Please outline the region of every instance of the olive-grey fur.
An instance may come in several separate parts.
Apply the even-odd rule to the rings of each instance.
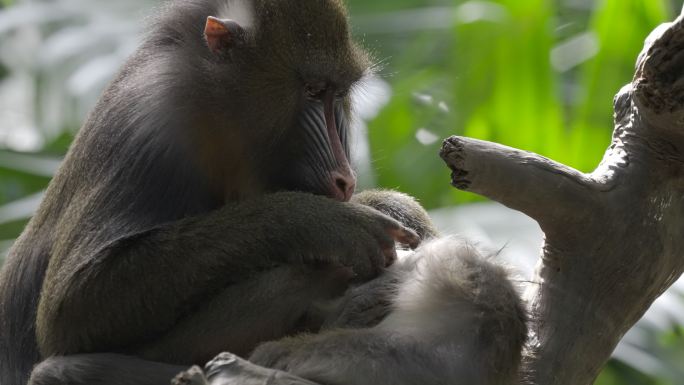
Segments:
[[[512,384],[516,382],[523,346],[527,336],[526,311],[516,287],[512,282],[510,271],[495,261],[495,257],[483,255],[474,245],[462,239],[448,237],[429,240],[412,254],[391,267],[384,275],[346,293],[344,309],[328,324],[333,327],[316,334],[304,334],[261,345],[250,357],[250,361],[260,365],[285,371],[320,384],[331,385],[375,385],[382,384],[405,385],[499,385]]]
[[[350,40],[344,7],[338,0],[244,0],[254,9],[255,25],[248,31],[246,43],[223,55],[212,55],[201,34],[207,16],[225,14],[228,0],[178,0],[166,6],[150,24],[150,33],[106,90],[81,129],[38,210],[10,252],[0,274],[0,382],[4,385],[24,385],[33,365],[47,356],[95,352],[120,352],[188,364],[211,358],[217,351],[196,352],[180,358],[156,346],[182,322],[191,323],[191,317],[215,295],[230,295],[272,269],[293,264],[309,270],[309,263],[337,266],[327,273],[344,282],[349,273],[338,266],[350,267],[359,280],[370,279],[386,262],[381,252],[394,242],[387,230],[399,228],[398,222],[365,207],[303,193],[277,193],[292,188],[316,193],[316,178],[328,177],[323,166],[299,167],[310,155],[290,152],[297,130],[292,130],[302,99],[300,78],[327,77],[342,89],[352,86],[368,67],[368,58]],[[237,351],[249,351],[254,344],[303,328],[313,328],[279,314],[272,316],[284,322],[278,330],[265,330],[265,335],[226,335]],[[305,319],[310,305],[303,302],[293,311]],[[334,291],[304,290],[326,298],[339,289],[334,285]],[[326,149],[308,145],[314,156],[325,156]],[[336,114],[350,113],[347,96]],[[248,321],[223,314],[225,324]],[[274,177],[294,173],[287,185]]]
[[[311,131],[323,120],[320,105],[305,100],[304,84],[323,80],[339,91],[349,91],[369,67],[368,57],[350,40],[346,12],[339,0],[178,0],[165,7],[151,24],[149,35],[106,90],[79,133],[34,217],[16,242],[0,274],[0,384],[24,385],[34,365],[43,359],[32,377],[33,384],[87,383],[119,373],[111,383],[154,384],[185,365],[201,364],[225,349],[245,356],[262,342],[304,331],[316,331],[327,322],[325,304],[339,297],[351,283],[359,285],[379,275],[397,236],[410,240],[416,236],[390,215],[410,211],[388,211],[389,216],[362,204],[339,202],[323,197],[325,184],[338,159],[330,159],[329,143]],[[249,4],[254,24],[246,23],[245,41],[217,55],[208,49],[201,32],[207,16],[230,16],[231,6]],[[349,152],[346,127],[351,114],[349,99],[343,93],[334,113],[345,152]],[[397,289],[395,277],[387,284],[378,281],[383,293]],[[471,350],[475,358],[490,351]],[[411,223],[419,230],[423,219]],[[506,369],[514,360],[500,364]]]
[[[379,277],[368,282],[348,289],[342,298],[320,302],[320,316],[326,318],[320,334],[304,334],[261,345],[250,357],[253,362],[268,367],[284,370],[304,378],[326,385],[434,385],[444,384],[495,385],[514,383],[527,331],[525,310],[509,270],[496,261],[496,256],[484,255],[471,243],[456,237],[436,238],[428,236],[424,245],[392,266]],[[111,384],[162,385],[186,367],[151,362],[127,356],[108,354],[92,354],[50,358],[39,365],[33,372],[30,385],[107,385]],[[434,227],[423,208],[412,197],[393,191],[376,190],[362,192],[353,199],[358,202],[371,203],[384,202],[376,208],[412,224],[421,223],[421,227],[412,228],[419,233],[435,232]],[[270,279],[264,283],[279,291],[290,290],[297,280],[286,283]],[[192,349],[192,346],[176,346],[177,350]],[[204,332],[211,332],[211,325],[205,325]]]
[[[415,231],[422,240],[438,237],[439,233],[425,209],[417,202],[415,198],[400,192],[389,190],[367,190],[354,195],[351,201],[357,203],[372,207],[397,220],[409,228]]]

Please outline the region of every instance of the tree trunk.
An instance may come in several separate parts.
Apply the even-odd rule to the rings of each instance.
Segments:
[[[585,174],[537,155],[488,142],[453,136],[444,142],[441,155],[452,170],[452,183],[455,187],[480,194],[526,214],[538,221],[545,234],[545,242],[532,284],[526,294],[531,318],[531,331],[523,369],[523,383],[543,385],[583,385],[592,383],[624,334],[633,326],[649,307],[684,271],[684,14],[672,23],[661,25],[649,37],[639,58],[633,82],[620,90],[614,101],[615,125],[612,143],[597,169],[592,174]]]

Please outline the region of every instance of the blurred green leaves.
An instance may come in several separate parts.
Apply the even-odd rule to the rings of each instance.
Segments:
[[[452,135],[465,135],[533,151],[588,172],[596,166],[609,142],[612,129],[612,99],[616,92],[631,80],[635,61],[645,38],[657,24],[670,20],[682,1],[654,0],[503,0],[481,1],[445,0],[348,0],[355,34],[374,54],[381,66],[380,77],[391,85],[392,97],[376,118],[368,122],[373,178],[380,187],[396,188],[418,197],[429,209],[482,198],[449,188],[449,172],[437,155],[443,138]],[[145,13],[143,1],[95,2],[84,0],[23,1],[0,0],[0,12],[5,12],[0,39],[0,82],[6,82],[9,72],[35,72],[30,82],[35,88],[35,119],[48,141],[39,153],[24,154],[0,149],[0,259],[27,222],[52,174],[72,139],[72,132],[80,114],[93,104],[100,88],[113,73],[108,73],[134,46],[135,12]],[[652,338],[634,343],[636,355],[628,359],[632,367],[613,360],[596,383],[601,385],[626,384],[653,385],[677,384],[675,371],[665,380],[638,370],[640,356],[668,364],[671,369],[684,360],[682,330],[657,334],[661,339]],[[26,42],[40,44],[27,49],[23,43],[8,44],[7,36],[26,35]],[[2,8],[16,3],[14,15]],[[56,98],[60,103],[47,103]]]
[[[539,153],[585,172],[595,169],[609,144],[612,131],[612,99],[620,88],[631,81],[637,56],[645,38],[657,25],[673,18],[675,9],[666,0],[610,0],[596,1],[499,0],[495,1],[458,1],[444,7],[443,14],[422,32],[409,25],[403,33],[396,26],[408,20],[407,12],[413,12],[420,19],[419,10],[407,10],[378,17],[375,24],[386,23],[396,32],[391,35],[380,33],[362,35],[365,44],[375,48],[380,58],[393,54],[381,76],[392,85],[393,93],[389,103],[368,126],[375,178],[380,186],[399,189],[418,197],[425,206],[435,208],[483,198],[448,188],[449,172],[437,156],[442,138],[456,134],[488,140]],[[636,330],[650,337],[631,341],[622,361],[612,360],[597,381],[597,385],[681,385],[684,339],[680,333],[664,333],[643,327]],[[451,20],[450,27],[440,29],[445,19]],[[402,47],[388,53],[383,47]],[[667,341],[652,342],[665,334]]]
[[[40,153],[22,153],[6,150],[0,150],[0,265],[7,249],[11,246],[13,239],[19,235],[38,206],[42,197],[42,193],[59,166],[62,154],[66,153],[69,144],[73,138],[72,134],[64,133],[46,145]]]
[[[593,7],[582,7],[582,2],[553,2],[545,0],[460,1],[444,9],[451,13],[453,27],[438,34],[433,30],[401,37],[404,47],[400,55],[391,59],[386,78],[393,86],[394,94],[389,104],[370,125],[370,137],[376,180],[384,187],[399,188],[418,197],[427,207],[437,207],[475,199],[472,195],[454,192],[443,187],[448,183],[448,171],[436,156],[441,142],[423,143],[415,136],[425,129],[441,138],[455,134],[488,140],[539,153],[587,172],[596,167],[609,143],[612,130],[612,98],[621,87],[631,81],[635,61],[645,38],[656,25],[673,18],[669,2],[662,0],[604,0],[595,3]],[[416,99],[416,93],[432,97],[438,104],[425,104]],[[448,107],[449,112],[440,118],[439,102]],[[363,36],[367,43],[388,38]]]
[[[578,79],[579,89],[576,101],[571,105],[573,118],[570,122],[570,145],[567,151],[562,153],[559,159],[584,171],[589,171],[596,165],[594,161],[597,149],[586,144],[607,143],[611,132],[606,130],[606,112],[612,105],[612,95],[618,91],[621,86],[631,81],[634,71],[634,65],[637,55],[641,51],[645,37],[659,24],[669,20],[673,17],[668,10],[668,5],[666,1],[642,0],[603,0],[593,13],[590,26],[600,48],[596,56],[587,62],[581,69]]]

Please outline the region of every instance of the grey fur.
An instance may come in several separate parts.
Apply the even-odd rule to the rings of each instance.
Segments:
[[[184,366],[178,366],[143,360],[135,357],[113,354],[86,354],[61,357],[52,357],[40,363],[32,372],[29,384],[34,385],[75,385],[79,384],[88,385],[168,385],[173,377],[181,371],[188,369]]]
[[[416,199],[406,194],[390,190],[367,190],[357,194],[352,198],[352,202],[372,207],[397,220],[417,233],[422,240],[436,238],[439,234],[428,214],[416,200]]]
[[[526,333],[526,313],[509,271],[495,261],[495,257],[482,255],[474,246],[462,239],[447,237],[429,241],[376,279],[349,289],[341,300],[317,301],[318,323],[326,321],[320,334],[305,334],[261,345],[249,358],[258,364],[287,371],[321,384],[368,385],[388,384],[405,385],[459,384],[478,385],[510,384],[514,382]],[[32,375],[31,385],[89,385],[89,379],[97,379],[104,384],[151,385],[168,383],[169,371],[162,366],[130,357],[107,355],[54,357],[38,366]],[[295,302],[310,303],[306,292],[294,291],[291,302],[282,294],[307,281],[305,277],[322,276],[305,270],[300,276],[293,275],[291,266],[265,274],[263,280],[250,281],[253,289],[238,288],[241,292],[265,293],[264,288],[271,288],[280,298],[280,302],[268,300],[285,308],[296,308]],[[370,191],[359,194],[358,202],[386,202],[385,207],[392,206],[391,212],[413,213],[425,224],[428,228],[414,228],[422,234],[433,227],[423,209],[410,196],[390,191]],[[244,330],[237,321],[231,326],[247,334],[273,322],[273,316],[262,312],[264,308],[257,301],[252,308],[254,316],[243,314]],[[211,334],[221,341],[222,328],[209,317],[199,314],[194,335]],[[230,312],[235,305],[231,301],[211,303],[210,307]],[[173,339],[166,339],[170,345],[164,350],[193,350],[194,345],[175,345]],[[218,301],[228,301],[232,296],[218,296]],[[278,318],[288,311],[275,311]],[[344,285],[344,280],[339,281],[338,292]],[[330,277],[322,277],[322,282],[330,282]],[[275,325],[289,322],[282,318]]]
[[[363,295],[348,301],[344,319],[331,323],[339,329],[325,330],[315,335],[306,334],[260,345],[250,358],[251,362],[286,371],[321,384],[332,385],[438,385],[442,384],[497,385],[514,383],[527,333],[525,310],[516,288],[510,280],[510,274],[505,268],[479,253],[476,248],[467,242],[456,238],[443,238],[428,242],[405,260],[395,265],[383,276],[361,287]],[[377,314],[377,305],[357,306],[358,302],[368,305],[368,298],[385,298],[389,304],[388,315],[379,322],[366,313]]]
[[[321,384],[368,385],[389,384],[404,385],[473,384],[484,385],[510,384],[514,382],[526,333],[526,319],[523,306],[506,269],[482,255],[471,245],[461,239],[443,238],[428,243],[380,277],[354,290],[363,292],[363,296],[354,295],[344,301],[347,315],[344,322],[337,321],[338,329],[327,329],[316,335],[307,334],[261,345],[249,359],[258,364],[287,371]],[[112,384],[161,385],[184,367],[163,365],[129,357],[112,355],[84,355],[53,358],[39,365],[33,374],[31,385],[78,384]],[[357,306],[359,301],[366,303],[367,297],[386,298],[388,315],[378,322],[365,313],[376,313],[378,303],[368,307]]]

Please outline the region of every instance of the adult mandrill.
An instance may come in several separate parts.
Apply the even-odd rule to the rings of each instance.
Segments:
[[[516,383],[522,347],[526,337],[526,318],[522,303],[506,269],[478,252],[470,243],[456,238],[439,238],[427,214],[411,197],[393,191],[366,191],[352,197],[353,202],[374,207],[415,229],[426,242],[415,251],[401,259],[376,278],[364,284],[351,286],[342,297],[322,302],[321,312],[324,322],[319,333],[304,333],[259,345],[248,358],[254,363],[287,372],[323,385],[441,385],[446,384],[503,385]],[[37,366],[31,376],[30,385],[111,385],[115,384],[148,385],[166,385],[170,377],[186,367],[147,361],[129,356],[110,354],[83,354],[49,358]],[[268,372],[246,374],[230,368],[217,383],[295,383]],[[289,289],[294,283],[265,282],[249,294],[255,299],[265,295],[265,288]],[[223,354],[208,365],[213,375],[218,374],[214,362],[219,363],[228,358]],[[214,332],[215,325],[208,323],[198,333]],[[194,348],[192,346],[168,346],[169,350]],[[187,384],[179,378],[173,384]]]
[[[204,362],[224,350],[246,355],[256,344],[303,330],[316,330],[320,323],[311,304],[341,293],[349,281],[364,282],[374,277],[395,259],[395,240],[415,246],[419,238],[402,224],[366,206],[348,203],[356,182],[348,161],[349,90],[368,72],[369,60],[351,40],[344,9],[338,0],[179,0],[167,6],[151,27],[151,32],[108,87],[80,131],[38,211],[12,249],[0,276],[0,384],[25,385],[32,367],[43,358],[95,352],[118,352],[157,361],[187,365]]]
[[[349,202],[356,182],[348,161],[349,90],[368,72],[369,59],[350,39],[344,8],[339,0],[179,0],[167,6],[153,24],[148,37],[104,93],[76,139],[36,215],[16,243],[0,275],[0,384],[24,385],[34,365],[44,359],[31,380],[36,384],[166,384],[181,367],[206,361],[223,350],[246,356],[260,343],[305,331],[317,332],[329,317],[319,305],[339,297],[352,284],[360,290],[396,259],[395,241],[415,247],[420,237],[402,223],[366,205]],[[281,365],[262,347],[262,360]],[[479,350],[466,349],[477,360]]]

